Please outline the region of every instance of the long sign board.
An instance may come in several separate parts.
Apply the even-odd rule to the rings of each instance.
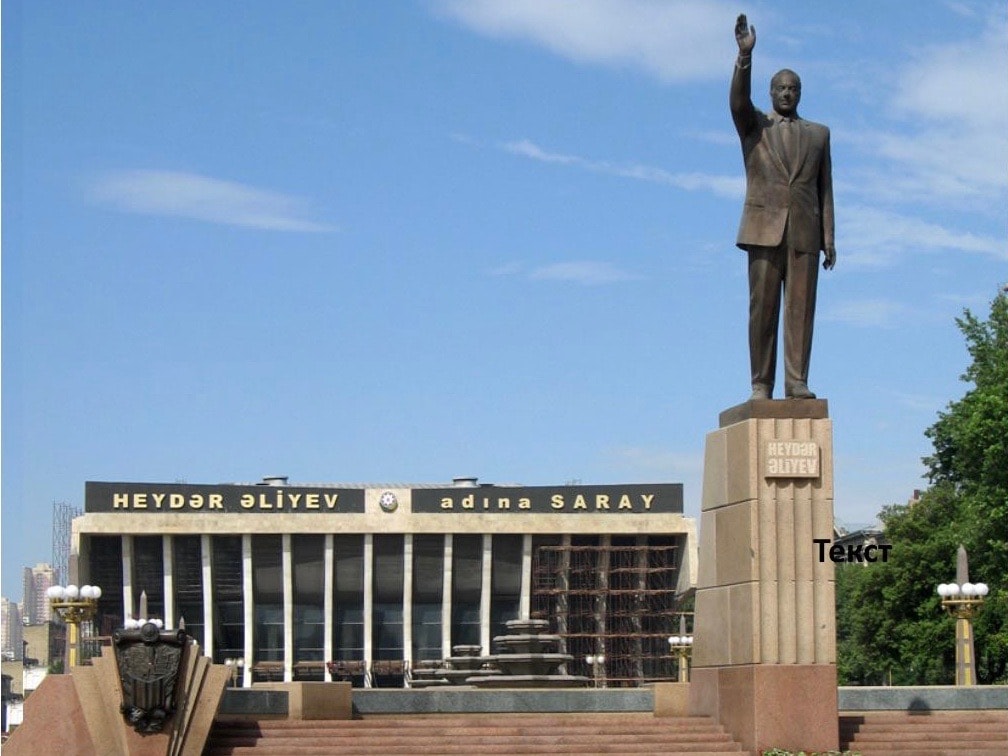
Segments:
[[[503,513],[516,512],[572,514],[583,513],[638,513],[683,513],[683,484],[628,484],[623,485],[540,487],[497,487],[418,489],[412,490],[412,511],[416,513]]]
[[[254,485],[204,485],[137,483],[85,482],[85,512],[234,513],[239,512],[316,513],[361,513],[365,511],[363,489],[356,489]]]
[[[229,484],[207,485],[111,482],[86,482],[85,512],[160,513],[361,513],[365,512],[365,490],[361,488],[339,488]],[[410,495],[413,513],[545,513],[568,514],[589,513],[683,513],[683,485],[666,483],[589,486],[529,487],[482,486],[474,488],[455,487],[412,489]]]

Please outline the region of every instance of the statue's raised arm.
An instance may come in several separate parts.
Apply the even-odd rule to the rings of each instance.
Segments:
[[[735,35],[739,50],[732,77],[729,99],[730,108],[736,128],[741,138],[745,139],[745,135],[754,128],[755,111],[751,98],[751,54],[755,44],[755,28],[750,26],[745,14],[739,14],[735,27]]]
[[[735,35],[739,50],[740,55],[747,56],[751,55],[756,40],[755,27],[749,25],[745,14],[740,14],[737,19],[735,29]]]

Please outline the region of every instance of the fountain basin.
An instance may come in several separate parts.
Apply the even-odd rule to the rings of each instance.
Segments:
[[[560,635],[535,634],[526,633],[520,634],[498,636],[494,638],[494,642],[501,653],[555,653],[559,649]]]
[[[523,654],[503,654],[490,658],[504,674],[509,676],[542,675],[552,675],[563,664],[573,661],[573,656],[568,654],[550,653],[527,653]]]

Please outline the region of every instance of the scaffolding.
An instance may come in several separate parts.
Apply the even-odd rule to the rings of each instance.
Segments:
[[[634,687],[650,682],[676,680],[679,662],[669,648],[669,636],[680,633],[680,614],[676,613],[676,594],[680,565],[679,545],[674,539],[635,538],[633,543],[614,543],[610,536],[573,539],[566,535],[558,545],[540,545],[533,554],[532,597],[534,613],[550,619],[554,630],[561,637],[561,652],[574,656],[567,673],[594,677],[600,684],[615,687]],[[600,670],[591,668],[585,657],[601,655],[605,658]]]
[[[52,566],[54,571],[53,584],[64,585],[70,581],[69,566],[69,561],[71,542],[72,522],[74,518],[81,515],[81,510],[65,502],[52,502]]]

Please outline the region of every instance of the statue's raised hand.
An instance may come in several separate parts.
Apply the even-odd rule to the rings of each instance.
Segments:
[[[750,55],[754,47],[756,39],[755,31],[755,27],[749,25],[745,14],[740,14],[737,19],[735,29],[735,35],[740,54],[745,55]]]

